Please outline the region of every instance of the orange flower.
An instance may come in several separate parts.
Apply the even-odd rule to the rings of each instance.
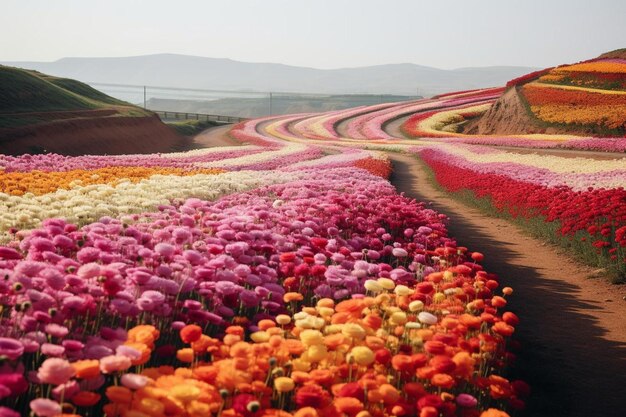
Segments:
[[[391,361],[392,362],[392,366],[395,370],[408,372],[412,371],[413,367],[413,362],[410,356],[402,354],[397,354],[399,355],[394,355]]]
[[[355,398],[351,397],[342,397],[338,398],[335,398],[334,403],[335,407],[341,412],[345,413],[349,415],[354,415],[362,410],[363,410],[364,406],[362,402]]]
[[[500,308],[506,306],[507,302],[503,297],[498,296],[494,296],[491,300],[491,303],[493,307]]]
[[[260,330],[264,330],[264,331],[274,327],[276,327],[276,323],[272,320],[267,319],[263,319],[258,322],[258,326]]]
[[[178,350],[176,355],[177,359],[181,361],[182,362],[189,363],[193,362],[194,357],[194,353],[193,349],[189,348],[183,348],[185,349],[180,349]]]
[[[333,382],[335,378],[333,374],[330,370],[326,369],[314,369],[309,374],[311,379],[318,384],[325,387],[330,386]]]
[[[340,333],[336,333],[334,334],[328,335],[324,337],[324,342],[323,342],[328,348],[332,350],[336,349],[341,345],[345,343],[345,336],[344,336]]]
[[[379,329],[381,326],[383,321],[382,318],[377,315],[373,314],[369,314],[363,318],[363,324],[375,330]]]
[[[386,404],[393,404],[398,402],[400,398],[400,394],[397,389],[393,386],[389,384],[382,384],[378,389],[382,397],[382,401]]]
[[[212,344],[212,340],[213,339],[208,336],[203,334],[199,339],[191,343],[191,348],[195,351],[193,352],[202,353],[207,352],[207,350]]]
[[[511,417],[507,413],[501,410],[491,408],[481,413],[480,417]]]
[[[105,395],[110,401],[115,403],[130,404],[133,398],[133,394],[131,390],[125,387],[121,386],[110,386],[105,390]]]
[[[491,328],[494,332],[506,337],[511,336],[514,332],[515,328],[512,326],[502,321],[495,323]]]
[[[449,389],[453,387],[455,385],[455,381],[453,377],[447,374],[443,373],[439,373],[434,375],[431,377],[431,384],[437,387],[445,389]]]
[[[299,409],[295,412],[294,417],[319,417],[319,415],[316,409],[312,407],[304,407]]]
[[[185,343],[190,343],[195,342],[201,338],[202,334],[202,328],[197,325],[187,325],[181,329],[179,333],[180,333],[181,340]]]
[[[349,299],[343,301],[336,305],[335,311],[339,313],[347,313],[354,317],[359,318],[363,310],[366,306],[365,300],[359,299]]]
[[[302,342],[300,340],[294,339],[286,339],[283,344],[283,345],[288,351],[291,355],[301,355],[306,349]]]
[[[287,303],[301,301],[305,298],[302,294],[295,292],[288,292],[284,294],[283,299],[285,303]]]
[[[452,359],[456,365],[454,372],[454,374],[463,378],[470,378],[473,372],[476,361],[468,352],[463,351],[455,354]]]
[[[76,373],[76,378],[89,379],[94,378],[100,375],[99,361],[94,359],[95,360],[80,360],[75,362],[71,364],[74,369]]]
[[[128,336],[126,344],[133,343],[142,343],[149,347],[151,350],[154,349],[154,341],[159,338],[160,333],[154,326],[148,325],[138,325],[128,331]]]

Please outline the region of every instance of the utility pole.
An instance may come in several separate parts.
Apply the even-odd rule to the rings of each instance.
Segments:
[[[146,105],[146,86],[143,87],[144,104],[144,108],[145,110],[147,106]]]
[[[269,115],[271,116],[273,114],[272,101],[272,92],[269,92]]]

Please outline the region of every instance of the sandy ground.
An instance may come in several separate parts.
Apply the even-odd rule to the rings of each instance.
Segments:
[[[412,157],[396,154],[389,154],[395,166],[392,182],[400,192],[419,200],[431,202],[431,208],[450,216],[449,231],[462,245],[485,254],[485,266],[488,271],[498,274],[504,284],[516,289],[509,306],[522,318],[516,336],[523,346],[512,372],[513,376],[528,381],[532,386],[534,392],[523,416],[586,416],[618,417],[626,415],[626,300],[626,286],[613,286],[602,280],[588,278],[592,271],[560,253],[558,249],[525,235],[514,225],[504,220],[489,217],[452,199],[444,193],[437,190],[427,181],[425,173]]]

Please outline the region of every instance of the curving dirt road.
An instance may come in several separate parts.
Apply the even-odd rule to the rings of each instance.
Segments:
[[[446,194],[434,188],[427,179],[426,173],[413,157],[397,154],[389,154],[395,167],[392,182],[399,191],[419,200],[432,202],[431,208],[450,216],[449,231],[462,245],[485,254],[484,268],[499,275],[504,284],[512,286],[515,291],[510,302],[510,308],[522,318],[516,336],[523,346],[512,372],[514,377],[524,379],[532,385],[533,393],[524,416],[551,417],[561,416],[578,417],[621,417],[626,415],[626,300],[626,286],[613,286],[600,279],[588,279],[591,269],[577,264],[554,248],[523,234],[512,224],[504,220],[489,217],[452,199]]]

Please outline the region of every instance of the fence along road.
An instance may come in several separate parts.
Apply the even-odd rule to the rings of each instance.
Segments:
[[[241,122],[247,120],[246,118],[237,117],[233,116],[215,115],[195,113],[151,110],[154,113],[163,121],[182,120],[194,120],[215,122],[221,124],[232,124]]]

